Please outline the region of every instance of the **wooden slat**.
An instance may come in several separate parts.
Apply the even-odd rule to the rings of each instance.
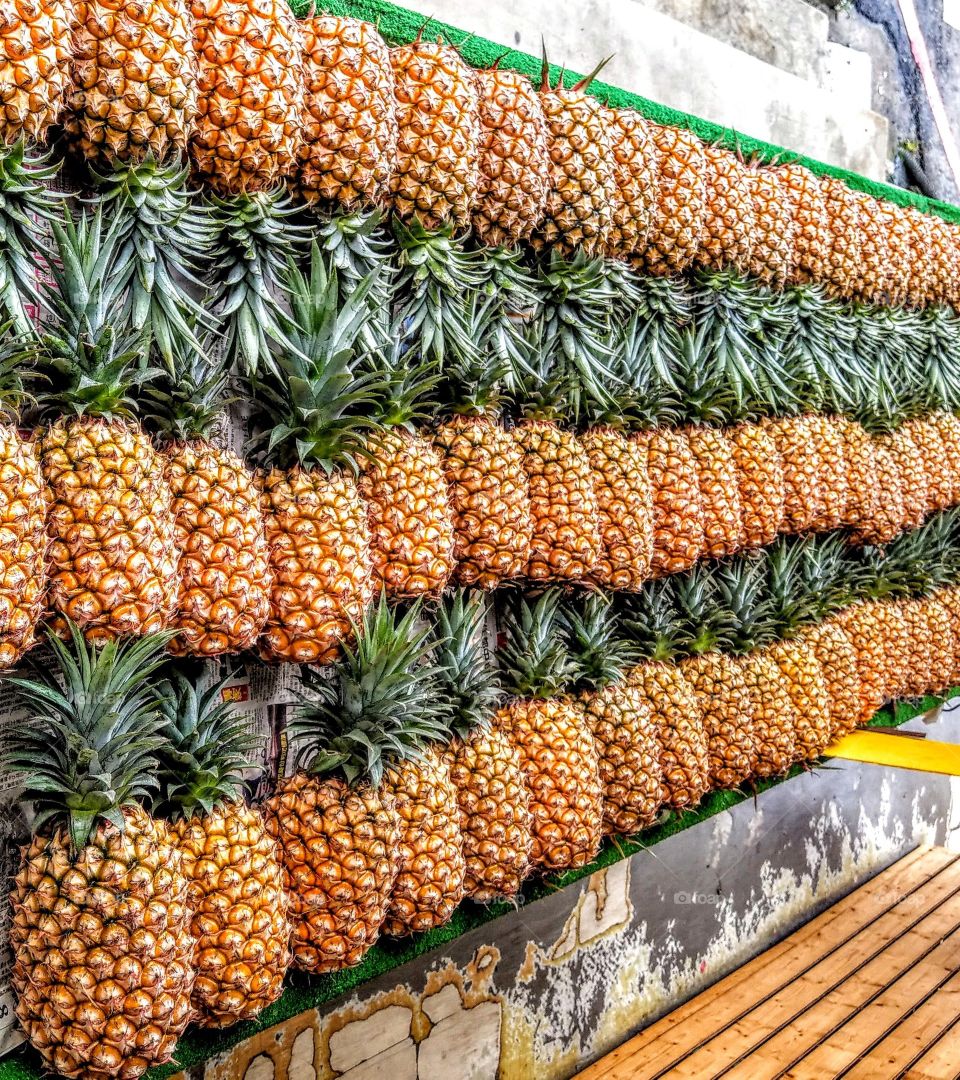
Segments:
[[[908,1016],[904,1018],[842,1075],[844,1080],[876,1080],[877,1076],[894,1077],[906,1070],[917,1060],[953,1025],[960,1021],[960,973],[956,974],[923,1004]]]
[[[960,1009],[960,857],[940,849],[917,849],[787,938],[673,1012],[578,1075],[583,1080],[706,1080],[722,1076],[727,1080],[771,1080],[775,1077],[808,1080],[848,1075],[855,1078],[905,1076],[923,1078],[927,1055],[939,1052],[928,1045],[942,1035],[949,1054],[960,1031],[946,1030]],[[929,1074],[941,1080],[960,1072],[960,1057],[955,1057],[953,1071]]]
[[[763,996],[789,984],[811,966],[811,951],[814,947],[818,956],[826,950],[839,947],[886,914],[921,885],[957,863],[959,857],[940,848],[917,848],[785,939],[672,1012],[580,1074],[581,1080],[599,1080],[603,1077],[621,1075],[617,1070],[632,1058],[643,1062],[649,1076],[671,1063],[737,1019]]]
[[[960,1022],[952,1026],[919,1060],[906,1071],[890,1080],[953,1080],[960,1075]]]
[[[807,1037],[809,1031],[829,1029],[829,1017],[842,1020],[843,998],[832,1010],[828,997],[838,986],[849,996],[852,1009],[862,1005],[872,992],[881,990],[895,974],[916,961],[945,936],[960,927],[960,903],[941,907],[948,896],[960,897],[960,864],[954,864],[883,916],[866,931],[820,958],[804,975],[749,1012],[747,1016],[718,1034],[710,1043],[682,1063],[683,1080],[693,1080],[718,1075],[721,1062],[729,1068],[729,1080],[754,1080],[778,1076],[782,1067],[812,1043]],[[749,1054],[749,1063],[733,1068],[740,1057]],[[802,1022],[788,1026],[803,1014]]]

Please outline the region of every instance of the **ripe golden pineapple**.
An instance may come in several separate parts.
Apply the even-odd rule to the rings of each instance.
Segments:
[[[153,752],[159,744],[156,700],[147,680],[163,660],[165,634],[95,651],[72,626],[70,646],[49,637],[55,661],[11,687],[30,719],[9,733],[5,765],[24,775],[24,797],[42,816],[42,823],[23,850],[11,897],[13,912],[10,941],[14,961],[11,978],[20,1026],[51,1072],[73,1078],[135,1077],[172,1059],[178,1038],[191,1018],[194,943],[181,853],[164,824],[149,816],[137,799],[155,785]]]
[[[618,637],[609,599],[594,591],[577,604],[569,603],[564,608],[565,638],[572,658],[572,699],[596,741],[603,798],[604,833],[631,835],[653,824],[665,797],[660,756],[660,743],[652,709],[641,691],[626,681],[626,669],[636,658],[636,650],[626,641]]]
[[[652,563],[653,575],[660,576],[689,569],[700,556],[704,546],[704,517],[699,486],[697,464],[684,431],[668,428],[659,428],[639,433],[634,438],[646,447],[648,466],[654,506],[654,541]]]
[[[703,535],[702,557],[719,558],[736,553],[742,547],[745,529],[742,504],[740,500],[739,479],[734,448],[722,429],[704,425],[684,428],[684,436],[695,461],[702,513]]]
[[[236,714],[223,695],[225,680],[200,691],[184,674],[177,672],[164,687],[160,703],[165,722],[163,729],[164,744],[159,749],[162,807],[170,821],[170,832],[182,854],[195,947],[193,962],[196,972],[193,993],[194,1019],[204,1027],[220,1028],[254,1017],[279,997],[290,961],[288,905],[279,853],[260,812],[246,804],[242,795],[243,775],[259,740],[249,733],[247,721]]]
[[[825,275],[823,282],[832,293],[844,298],[852,296],[856,290],[862,250],[861,231],[861,209],[853,191],[841,180],[828,176],[820,178],[819,182],[823,192],[826,217],[828,244],[824,267]]]
[[[353,351],[370,311],[363,288],[341,304],[336,276],[327,271],[315,246],[308,274],[291,267],[284,281],[296,326],[289,327],[292,349],[277,350],[277,370],[268,376],[264,404],[275,424],[266,437],[268,471],[259,478],[271,576],[269,613],[259,645],[262,658],[281,662],[328,663],[336,657],[342,640],[349,637],[373,591],[373,568],[370,533],[354,470],[370,421],[357,415],[357,398],[351,395]]]
[[[759,753],[754,728],[751,697],[742,664],[734,657],[720,651],[710,651],[680,661],[679,668],[694,694],[698,704],[707,741],[710,783],[713,788],[730,789],[740,786],[755,771]]]
[[[465,871],[463,886],[465,895],[481,903],[516,895],[528,871],[532,834],[530,795],[526,785],[521,754],[495,714],[503,698],[497,667],[486,640],[488,605],[484,595],[457,590],[440,605],[433,633],[436,646],[435,659],[444,691],[453,707],[451,726],[456,734],[445,750],[458,807]]]
[[[942,685],[952,688],[960,684],[960,634],[956,629],[960,615],[960,586],[952,585],[937,589],[935,595],[938,601],[945,609],[950,617],[954,631],[952,637],[938,647],[938,669]]]
[[[628,684],[639,690],[651,709],[661,743],[661,760],[666,805],[676,809],[694,808],[710,788],[710,770],[709,747],[701,710],[696,694],[679,667],[672,663],[652,660],[634,667],[628,674]]]
[[[858,665],[858,655],[842,625],[836,619],[828,619],[801,630],[797,640],[811,648],[821,668],[828,699],[830,719],[830,739],[833,740],[853,730],[858,726],[863,694]]]
[[[799,757],[796,732],[797,724],[797,711],[792,697],[787,688],[781,669],[773,657],[764,649],[757,649],[738,658],[746,688],[753,724],[754,745],[752,759],[754,776],[761,779],[784,775]]]
[[[566,255],[580,247],[589,255],[599,255],[608,250],[613,234],[613,212],[617,196],[613,142],[616,129],[610,126],[604,107],[586,91],[602,65],[587,77],[569,88],[560,81],[555,89],[550,86],[548,65],[544,59],[540,99],[547,123],[549,166],[549,188],[543,220],[531,239],[536,248],[553,247]]]
[[[922,599],[908,599],[895,602],[905,628],[904,657],[905,661],[902,681],[897,696],[918,697],[925,695],[936,680],[935,665],[937,656],[931,637],[926,607]]]
[[[930,214],[930,220],[932,251],[932,265],[930,302],[936,304],[951,304],[955,306],[960,290],[958,283],[960,276],[960,253],[955,240],[955,226],[945,221],[936,214]]]
[[[590,573],[590,580],[604,589],[636,591],[649,575],[653,549],[653,502],[644,444],[611,427],[599,426],[588,429],[580,438],[580,444],[588,456],[592,473],[601,545],[600,553]]]
[[[69,85],[69,67],[71,44],[71,28],[74,17],[71,6],[62,0],[10,0],[0,10],[0,143],[10,145],[21,139],[38,142],[45,140],[48,129],[60,121]]]
[[[927,514],[946,509],[953,504],[954,481],[950,464],[947,445],[942,435],[940,426],[930,417],[924,416],[907,421],[904,426],[919,456],[925,480],[925,509]]]
[[[403,218],[417,217],[426,228],[433,229],[449,221],[459,228],[467,228],[476,195],[480,149],[480,106],[475,74],[452,46],[420,40],[389,50],[394,79],[398,136],[396,165],[389,185],[393,209]]]
[[[652,223],[657,192],[656,155],[650,125],[639,112],[629,109],[604,109],[603,113],[608,129],[614,164],[614,185],[615,193],[609,242],[606,253],[611,257],[637,262],[643,257]]]
[[[399,845],[400,867],[392,890],[383,932],[393,936],[430,930],[447,923],[464,894],[465,863],[457,793],[452,781],[449,764],[437,749],[431,749],[421,758],[402,762],[385,770],[383,787],[394,796],[401,827]]]
[[[345,646],[332,680],[313,668],[304,668],[304,692],[292,730],[304,739],[300,760],[306,767],[281,781],[265,807],[268,832],[278,841],[286,874],[294,932],[292,944],[295,965],[310,972],[329,972],[358,964],[380,933],[401,864],[402,824],[394,795],[382,782],[385,770],[424,753],[431,741],[444,737],[447,710],[441,696],[427,629],[420,626],[420,604],[413,604],[401,618],[382,600],[364,613],[355,645]],[[423,837],[428,849],[440,850],[444,837]]]
[[[819,462],[819,483],[822,500],[820,509],[812,523],[812,527],[817,530],[830,530],[838,528],[847,516],[849,499],[848,469],[844,454],[845,442],[840,427],[833,416],[816,414],[810,417],[809,431]]]
[[[589,454],[574,434],[547,420],[526,420],[518,424],[512,432],[523,453],[524,470],[528,479],[533,527],[530,559],[525,574],[534,581],[570,581],[585,578],[597,563],[601,550],[600,523]]]
[[[657,198],[649,240],[644,256],[644,265],[648,272],[657,275],[671,275],[683,271],[695,260],[703,233],[706,204],[706,168],[703,144],[694,133],[673,126],[651,125],[657,157]]]
[[[904,253],[895,251],[894,247],[897,237],[894,227],[894,216],[887,201],[863,192],[853,191],[852,196],[858,204],[861,241],[860,263],[855,283],[856,295],[867,302],[877,304],[889,304],[892,290],[896,288],[895,278],[902,276],[900,268],[904,265],[895,255]]]
[[[905,207],[902,211],[906,232],[908,260],[904,266],[905,288],[904,302],[911,308],[923,308],[929,301],[934,289],[935,267],[934,263],[935,251],[933,231],[930,217],[914,207]]]
[[[843,417],[833,417],[829,420],[836,428],[842,441],[842,458],[845,468],[844,488],[846,493],[845,506],[842,513],[842,523],[849,526],[858,526],[863,522],[873,519],[878,514],[880,481],[874,442],[864,428],[857,422]]]
[[[802,416],[771,419],[764,421],[765,428],[775,442],[783,470],[784,486],[784,512],[780,530],[787,532],[801,532],[811,528],[826,508],[821,477],[822,462],[820,447],[815,439],[815,430],[821,419],[810,413]]]
[[[794,272],[792,261],[797,254],[795,235],[799,228],[798,215],[799,194],[778,168],[760,163],[752,163],[748,173],[749,189],[752,198],[755,220],[749,272],[765,283],[780,287],[793,278]]]
[[[191,134],[191,155],[196,174],[206,184],[222,195],[258,191],[273,187],[293,170],[302,129],[304,108],[303,39],[300,26],[284,0],[190,0],[194,22],[194,46],[198,61],[198,98],[199,114]]]
[[[0,456],[0,669],[12,667],[34,643],[36,626],[42,614],[47,583],[47,555],[49,544],[46,523],[49,496],[44,481],[34,441],[19,432],[17,410],[23,396],[23,360],[17,347],[4,343],[0,348]]]
[[[503,622],[504,640],[499,653],[505,688],[513,696],[498,713],[497,720],[519,751],[530,800],[532,841],[530,865],[550,872],[584,866],[596,856],[602,837],[603,799],[596,742],[577,707],[560,696],[572,671],[565,645],[558,638],[558,590],[545,590],[534,606],[522,599]]]
[[[883,436],[872,438],[872,454],[876,478],[876,496],[872,508],[864,508],[865,512],[858,520],[851,536],[854,543],[869,544],[886,544],[903,530],[905,518],[904,495],[904,478],[897,460]]]
[[[899,490],[901,498],[903,515],[900,522],[900,529],[919,527],[926,515],[928,506],[928,480],[921,453],[913,432],[906,424],[888,434],[878,436],[878,440],[890,455],[895,464],[900,479]]]
[[[393,73],[387,46],[374,25],[357,19],[332,15],[321,15],[302,20],[304,100],[303,119],[297,151],[297,187],[308,200],[320,200],[352,211],[367,205],[384,206],[397,153],[398,130],[396,121]]]
[[[193,43],[193,23],[189,0],[82,0],[77,5],[71,64],[71,84],[64,121],[65,133],[87,160],[137,162],[151,154],[156,160],[186,154],[189,137],[198,116],[198,62]]]
[[[726,431],[730,443],[737,474],[737,481],[743,527],[743,547],[749,549],[766,546],[773,542],[782,525],[785,506],[785,486],[782,461],[774,438],[763,425],[744,422]]]
[[[453,515],[455,575],[460,584],[491,588],[523,575],[529,560],[533,527],[527,479],[523,465],[524,455],[516,439],[494,420],[483,416],[456,416],[438,425],[433,436],[434,445],[440,452]]]
[[[928,415],[928,422],[937,427],[942,443],[945,462],[945,471],[950,481],[949,505],[957,505],[960,501],[960,419],[950,411],[936,411]]]
[[[941,589],[919,599],[926,626],[926,639],[930,653],[930,678],[922,693],[927,694],[941,694],[954,686],[953,658],[956,654],[958,646],[958,631],[953,619],[952,605],[945,603],[941,596]]]
[[[258,487],[239,455],[210,441],[209,436],[222,415],[228,382],[222,366],[193,351],[176,360],[174,372],[161,387],[153,389],[153,420],[167,438],[161,448],[167,484],[171,492],[179,575],[178,594],[168,627],[179,632],[169,645],[172,653],[212,656],[252,649],[268,617],[271,576],[268,547]]]
[[[835,621],[844,631],[854,650],[856,658],[859,690],[859,698],[853,726],[858,727],[867,723],[883,705],[887,697],[887,667],[889,660],[887,651],[884,608],[888,606],[874,600],[856,601],[835,615]]]
[[[528,79],[515,72],[493,68],[475,73],[479,104],[480,137],[477,188],[472,211],[473,232],[481,244],[510,247],[529,238],[543,217],[549,192],[550,162],[548,151],[547,123],[539,97]]]
[[[698,262],[703,266],[717,270],[730,269],[745,272],[750,264],[756,228],[756,218],[748,166],[743,162],[739,153],[716,144],[706,144],[703,149],[706,171],[703,228],[697,255]]]
[[[796,162],[786,162],[774,167],[779,175],[779,185],[790,193],[789,201],[793,208],[794,230],[791,235],[793,250],[790,257],[790,284],[826,281],[829,252],[829,222],[825,197],[819,179],[804,166]]]
[[[800,637],[771,643],[765,650],[777,665],[795,710],[794,736],[797,761],[811,761],[820,756],[831,740],[832,724],[831,707],[823,670],[811,645]]]

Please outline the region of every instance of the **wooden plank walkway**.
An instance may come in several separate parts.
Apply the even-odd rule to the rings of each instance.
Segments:
[[[917,849],[790,936],[654,1024],[578,1075],[581,1080],[802,1080],[960,1080],[960,855],[938,848]]]

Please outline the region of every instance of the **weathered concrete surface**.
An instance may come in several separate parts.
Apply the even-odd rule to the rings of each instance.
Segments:
[[[195,1071],[190,1080],[354,1080],[565,1080],[589,1062],[781,938],[918,844],[937,843],[960,848],[960,789],[949,778],[832,760],[829,766],[777,787],[568,888],[499,919],[322,1007],[268,1030]],[[960,708],[910,723],[933,738],[960,743]]]
[[[881,116],[850,104],[848,90],[835,94],[813,82],[752,56],[647,6],[637,0],[527,0],[521,5],[509,0],[446,0],[440,8],[430,0],[411,0],[406,5],[428,16],[435,15],[462,29],[539,55],[542,33],[552,60],[580,71],[590,70],[601,56],[615,54],[604,75],[609,81],[652,99],[877,179],[886,176],[887,123]]]

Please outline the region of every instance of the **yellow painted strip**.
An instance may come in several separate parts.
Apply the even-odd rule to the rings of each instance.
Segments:
[[[842,737],[825,751],[825,756],[921,771],[960,776],[960,745],[926,739],[903,736],[868,730],[862,730]]]

